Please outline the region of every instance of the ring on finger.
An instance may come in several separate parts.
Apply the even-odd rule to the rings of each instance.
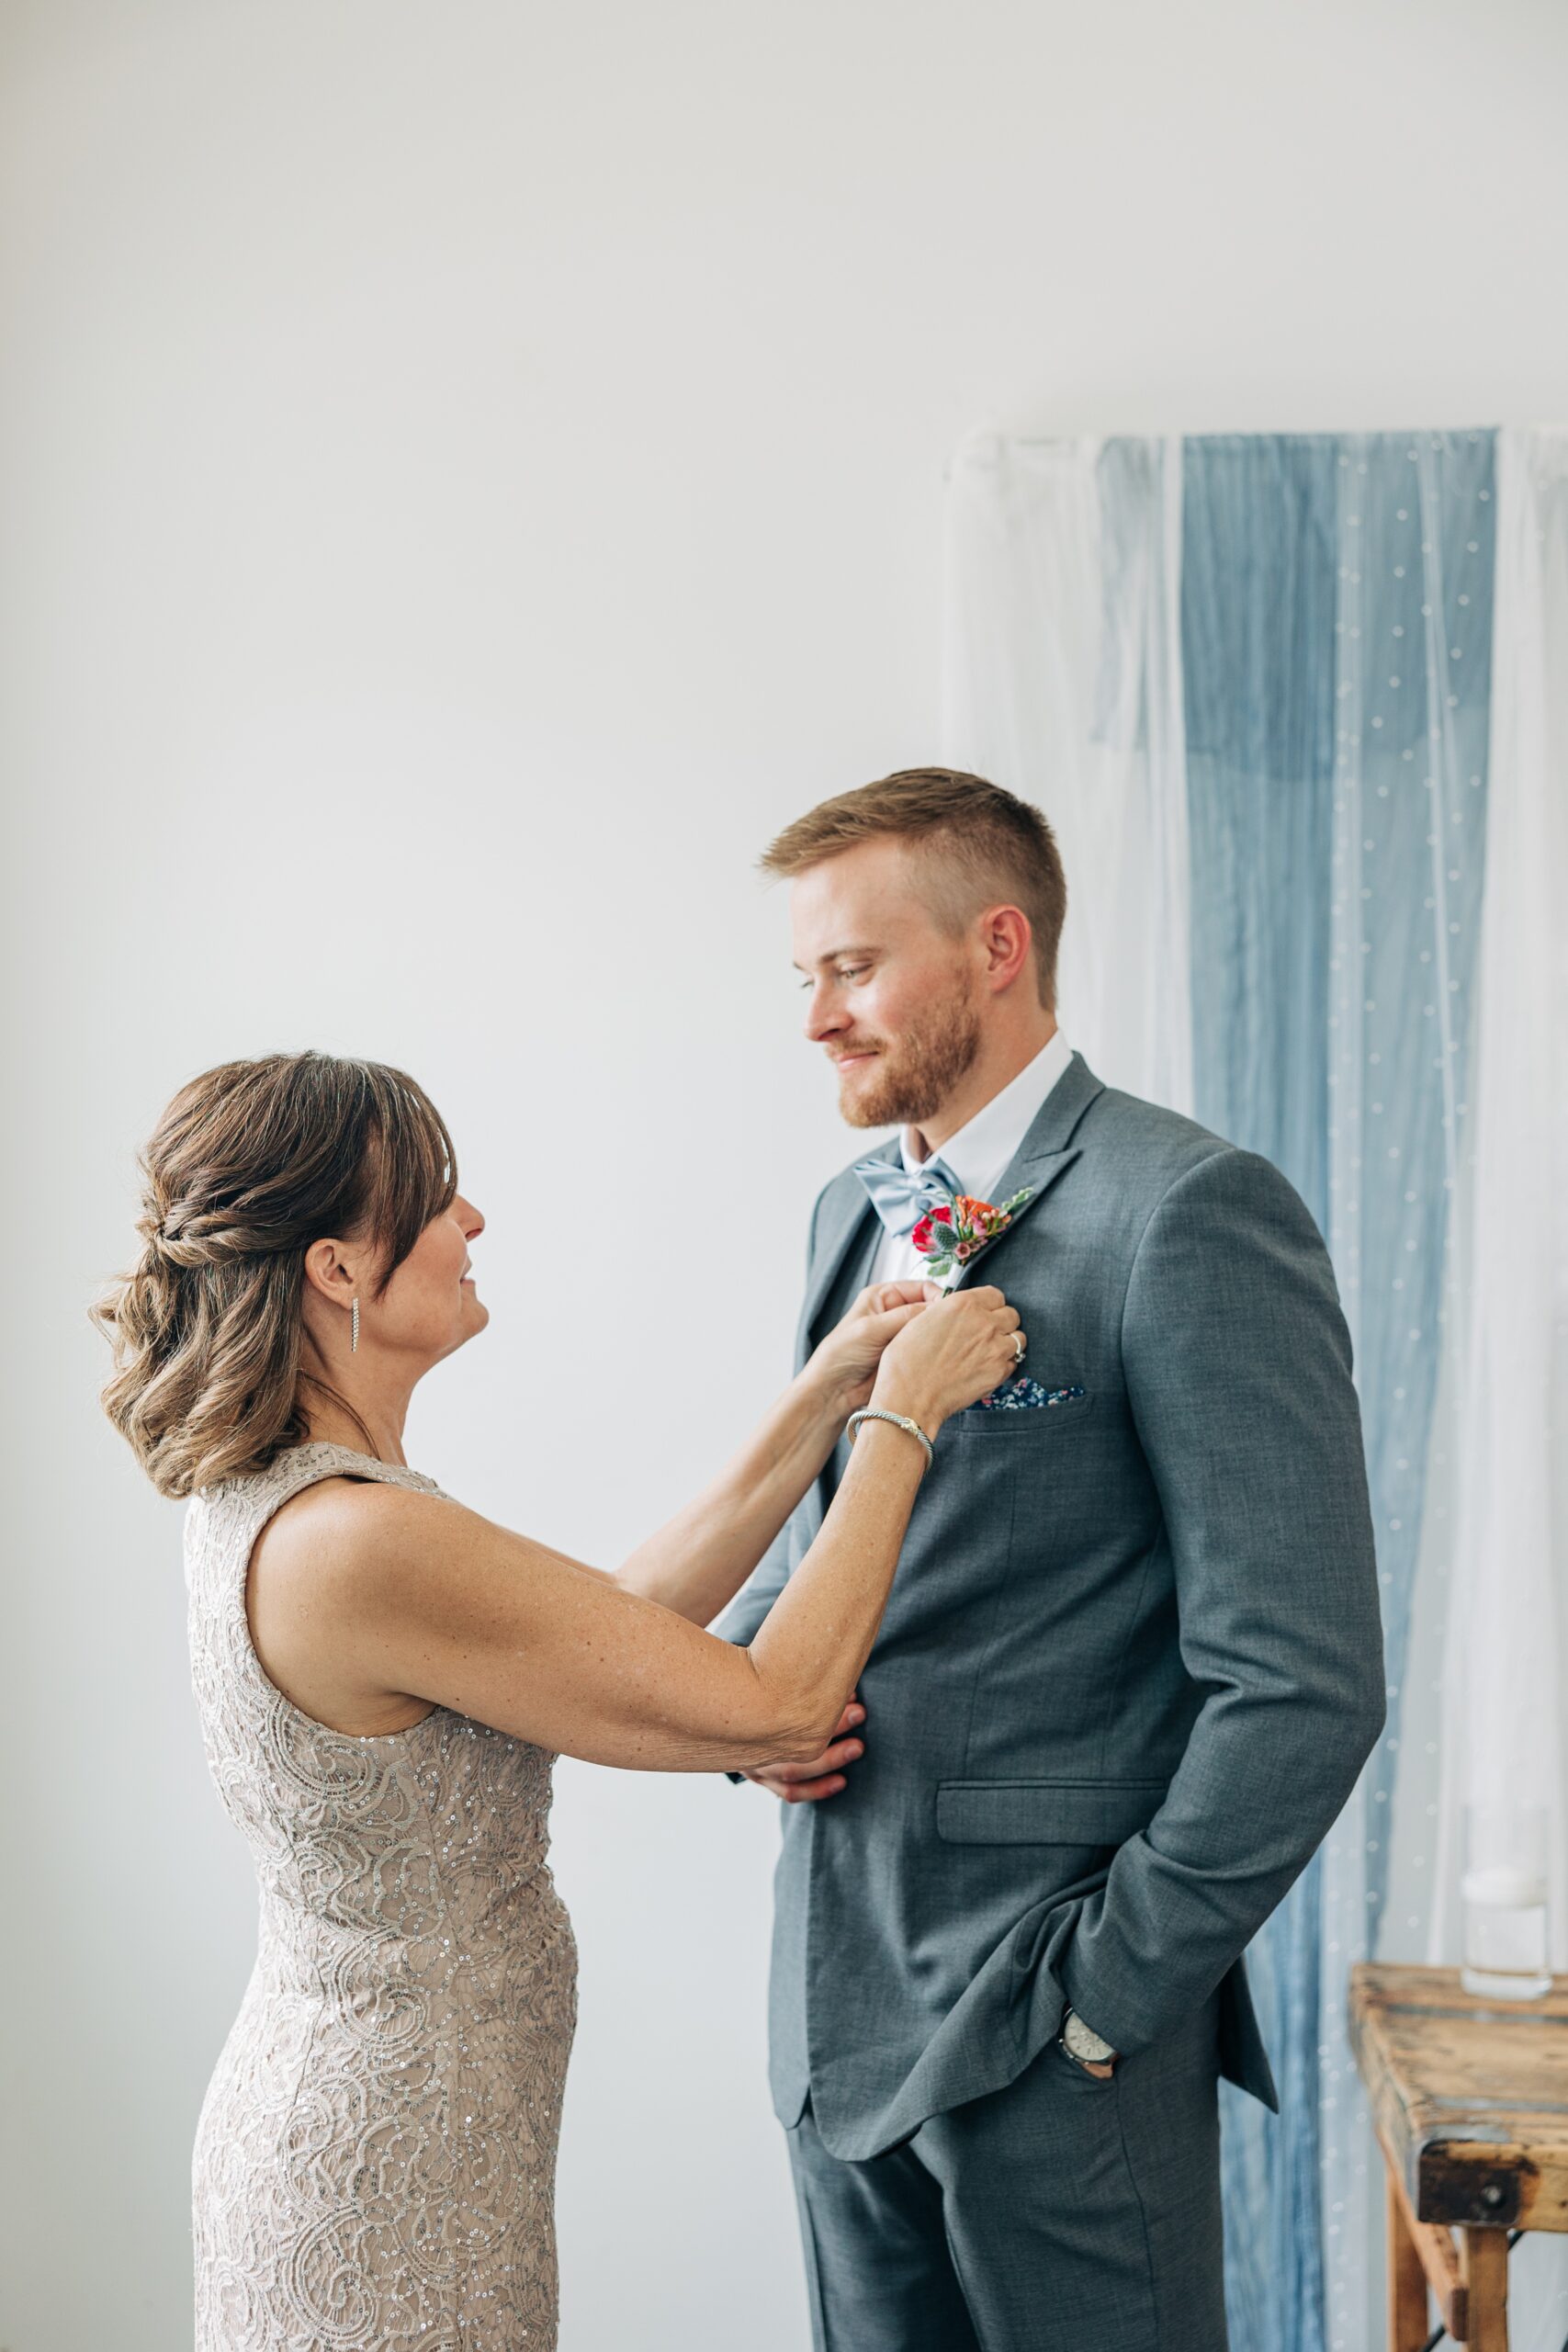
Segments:
[[[1015,1330],[1011,1335],[1015,1354],[1015,1365],[1021,1365],[1026,1352],[1027,1342],[1021,1330]]]

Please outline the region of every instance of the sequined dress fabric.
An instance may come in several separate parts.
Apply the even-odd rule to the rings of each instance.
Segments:
[[[305,1486],[334,1475],[379,1480],[440,1495],[433,1480],[338,1446],[290,1448],[262,1473],[206,1490],[187,1513],[186,1559],[193,1675],[209,1763],[221,1801],[252,1848],[261,1891],[257,1962],[201,2109],[193,2164],[197,2352],[553,2352],[558,2338],[553,2178],[563,2086],[575,2018],[575,1948],[547,1861],[551,1755],[443,1708],[392,1736],[356,1737],[313,1723],[270,1684],[250,1642],[244,1595],[252,1544],[269,1515]]]

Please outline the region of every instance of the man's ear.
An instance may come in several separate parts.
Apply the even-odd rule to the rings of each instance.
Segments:
[[[988,910],[978,919],[979,936],[986,959],[986,979],[994,994],[1012,985],[1030,964],[1033,945],[1032,926],[1022,910],[1006,903]]]

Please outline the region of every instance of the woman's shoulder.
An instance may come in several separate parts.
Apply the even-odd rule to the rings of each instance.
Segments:
[[[432,1480],[397,1465],[382,1464],[339,1445],[319,1444],[288,1450],[295,1458],[282,1479],[283,1493],[257,1532],[252,1566],[266,1561],[268,1573],[307,1575],[323,1597],[326,1580],[352,1583],[361,1569],[430,1528],[437,1513],[445,1521],[453,1505]]]
[[[451,1511],[427,1481],[418,1487],[366,1478],[361,1463],[318,1460],[310,1466],[316,1474],[280,1502],[255,1533],[245,1577],[245,1608],[253,1646],[269,1679],[299,1709],[324,1726],[356,1737],[403,1728],[413,1721],[400,1679],[385,1672],[386,1631],[407,1563],[413,1576],[426,1575],[439,1550],[432,1518]]]

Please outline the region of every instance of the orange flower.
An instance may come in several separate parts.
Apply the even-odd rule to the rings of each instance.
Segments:
[[[994,1217],[998,1214],[993,1204],[976,1196],[959,1195],[955,1197],[955,1205],[962,1222],[972,1227],[979,1227],[984,1219]]]

